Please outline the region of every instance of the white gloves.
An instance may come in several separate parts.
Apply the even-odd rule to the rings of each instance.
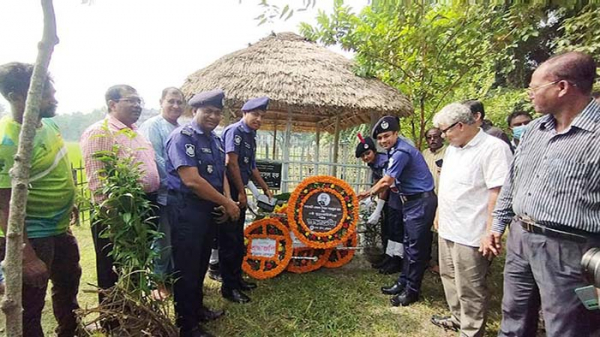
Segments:
[[[373,225],[377,224],[381,216],[382,211],[386,201],[384,200],[378,199],[376,208],[367,221],[368,224]]]

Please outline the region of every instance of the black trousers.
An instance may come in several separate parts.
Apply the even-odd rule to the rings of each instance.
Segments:
[[[385,241],[384,248],[387,244],[387,240],[391,240],[399,243],[403,243],[404,233],[403,213],[401,209],[395,209],[391,207],[386,203],[383,209],[384,216],[384,220],[382,224],[382,241],[385,236]]]
[[[214,221],[211,213],[216,205],[210,202],[188,195],[173,194],[169,196],[167,210],[171,226],[173,259],[174,263],[174,296],[177,327],[181,328],[182,332],[188,332],[199,324],[199,311],[203,304],[203,281],[207,271],[213,242],[217,231],[217,225]]]
[[[223,280],[222,286],[226,289],[231,290],[240,288],[240,282],[242,279],[242,263],[245,252],[244,241],[244,228],[246,208],[240,209],[240,218],[236,221],[231,221],[219,225],[218,235],[219,255],[219,263],[221,276]],[[238,201],[238,191],[231,185],[231,193],[233,201]]]

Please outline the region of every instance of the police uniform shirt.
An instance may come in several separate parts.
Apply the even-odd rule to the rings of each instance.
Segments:
[[[388,164],[385,175],[392,177],[401,194],[406,195],[410,195],[434,190],[434,183],[433,178],[425,161],[421,153],[416,148],[399,138],[394,146],[388,152],[389,155]]]
[[[384,153],[380,153],[378,152],[375,154],[375,158],[373,162],[367,164],[372,171],[372,179],[373,183],[377,182],[379,180],[383,177],[385,168],[387,167],[388,157],[388,155]]]
[[[238,155],[238,162],[243,185],[247,184],[252,174],[252,170],[256,168],[255,156],[256,150],[256,131],[251,129],[241,120],[229,126],[224,130],[223,135],[226,153],[234,153]]]
[[[202,131],[195,121],[189,123],[174,130],[170,135],[166,143],[166,149],[167,159],[166,164],[168,189],[178,191],[182,193],[193,193],[181,180],[177,171],[182,166],[197,167],[200,175],[205,180],[214,188],[221,193],[223,193],[223,189],[225,169],[225,154],[222,141],[214,132],[207,134]]]

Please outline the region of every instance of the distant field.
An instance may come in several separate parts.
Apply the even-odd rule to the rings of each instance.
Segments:
[[[66,146],[68,150],[68,155],[70,160],[74,167],[83,167],[82,160],[82,156],[80,148],[78,142],[66,142]]]

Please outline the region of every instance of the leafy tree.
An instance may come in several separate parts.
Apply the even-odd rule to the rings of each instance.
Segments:
[[[399,89],[411,98],[416,110],[414,115],[403,120],[403,132],[413,138],[419,148],[427,126],[435,112],[451,99],[456,88],[468,82],[479,91],[484,92],[493,84],[494,79],[484,75],[491,72],[493,65],[487,56],[494,50],[494,37],[487,31],[481,29],[482,22],[489,19],[489,13],[477,6],[457,7],[450,5],[445,6],[425,3],[416,4],[407,9],[401,2],[389,2],[384,5],[366,7],[359,15],[354,14],[349,7],[344,5],[342,1],[336,0],[334,12],[330,17],[320,12],[317,18],[318,26],[314,27],[304,24],[300,28],[305,37],[327,44],[339,43],[344,49],[356,52],[357,74],[364,76],[374,76]]]

